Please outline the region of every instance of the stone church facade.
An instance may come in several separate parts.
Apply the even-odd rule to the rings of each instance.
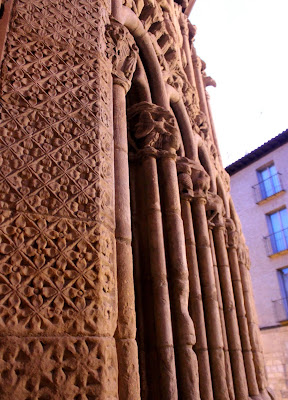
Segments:
[[[119,400],[158,399],[225,400],[272,399],[267,386],[249,273],[249,256],[229,191],[229,178],[222,166],[205,86],[216,83],[205,74],[205,63],[197,56],[194,46],[195,27],[186,19],[194,1],[148,0],[113,0],[111,5],[107,0],[9,0],[1,5],[0,36],[1,80],[0,167],[0,400]]]

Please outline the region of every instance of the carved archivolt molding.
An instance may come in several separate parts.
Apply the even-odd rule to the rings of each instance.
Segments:
[[[106,52],[107,56],[112,62],[112,72],[114,79],[114,83],[117,83],[125,88],[126,92],[129,90],[134,72],[136,68],[137,56],[139,51],[134,39],[126,27],[111,17],[110,23],[106,28],[106,37],[107,43]]]

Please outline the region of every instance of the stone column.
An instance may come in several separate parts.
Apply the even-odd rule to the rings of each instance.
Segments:
[[[209,355],[208,350],[204,315],[201,289],[197,257],[195,240],[191,208],[191,203],[193,196],[193,186],[191,176],[191,169],[190,160],[186,158],[178,158],[177,163],[178,178],[181,201],[181,212],[184,228],[186,247],[186,253],[189,275],[189,310],[195,327],[196,339],[196,343],[193,348],[197,356],[198,362],[199,377],[200,395],[201,399],[213,400],[213,392],[210,371]]]
[[[233,220],[226,218],[226,225],[228,237],[228,254],[233,288],[236,308],[243,355],[247,381],[249,394],[251,396],[255,399],[259,398],[259,391],[256,377],[250,340],[246,313],[243,292],[243,290],[237,253],[238,241],[238,233],[236,230]]]
[[[195,400],[200,399],[199,390],[199,383],[197,359],[192,347],[195,343],[195,335],[194,326],[188,310],[189,286],[189,281],[185,247],[185,241],[183,225],[181,217],[181,213],[178,182],[176,165],[175,161],[177,148],[173,142],[173,138],[174,132],[171,132],[170,143],[161,142],[164,150],[159,152],[158,163],[160,188],[163,217],[164,232],[167,260],[167,264],[171,310],[173,326],[174,344],[176,361],[179,398]],[[165,134],[170,134],[169,129],[167,125]]]
[[[193,167],[192,178],[194,189],[194,196],[192,204],[192,211],[197,253],[202,292],[208,345],[212,378],[214,399],[217,400],[228,400],[229,396],[226,379],[225,368],[225,362],[222,331],[217,296],[211,251],[205,205],[206,203],[206,196],[209,185],[209,178],[202,168],[197,169]]]
[[[227,385],[230,398],[234,400],[235,398],[234,388],[233,381],[230,358],[228,345],[224,314],[222,296],[217,263],[213,235],[213,229],[215,225],[209,221],[208,223],[210,243],[213,263],[214,272],[217,295],[218,300],[222,331],[224,348],[225,362],[225,369]]]
[[[149,310],[153,308],[153,298],[147,298],[146,293],[150,290],[149,271],[149,253],[147,244],[146,231],[146,210],[145,195],[143,183],[139,178],[141,170],[141,166],[138,162],[137,157],[131,157],[130,153],[129,167],[130,177],[131,209],[132,225],[132,234],[133,238],[132,242],[135,295],[137,327],[137,339],[139,360],[141,396],[141,400],[149,400],[149,394],[151,397],[151,391],[148,385],[149,375],[154,374],[157,381],[157,375],[151,366],[157,356],[153,351],[152,361],[147,361],[148,353],[152,351],[147,348],[145,333],[150,338],[148,331],[153,331],[154,321],[153,316],[145,314],[145,308]]]
[[[208,207],[216,213],[213,219],[214,226],[213,233],[218,270],[221,289],[226,330],[233,378],[235,396],[236,400],[241,400],[248,399],[248,391],[244,365],[240,338],[237,318],[230,269],[226,246],[225,233],[225,227],[223,219],[224,207],[221,199],[218,195],[211,194],[208,198]]]
[[[252,289],[251,279],[249,271],[250,263],[248,250],[244,243],[240,243],[238,249],[238,257],[241,277],[243,290],[244,300],[248,324],[249,333],[254,362],[257,381],[259,390],[261,395],[264,400],[271,400],[268,394],[266,389],[267,385],[266,380],[264,365],[264,361],[263,354],[260,342],[260,335],[257,317]]]
[[[108,41],[107,52],[113,63],[113,113],[114,135],[114,159],[115,181],[115,210],[116,228],[115,233],[116,241],[117,263],[118,305],[118,322],[115,336],[116,340],[119,371],[119,400],[133,400],[140,399],[140,391],[138,357],[138,352],[136,340],[136,324],[132,251],[131,242],[132,237],[131,228],[130,194],[129,181],[128,148],[126,113],[126,94],[130,87],[131,79],[136,66],[137,54],[137,48],[133,38],[125,27],[111,18],[111,24],[107,30],[107,37]]]
[[[142,102],[134,106],[129,110],[130,124],[130,143],[132,148],[136,149],[141,165],[141,174],[143,182],[146,207],[146,218],[150,260],[150,267],[154,304],[154,308],[156,339],[156,345],[157,349],[160,374],[160,381],[159,385],[161,393],[163,399],[175,400],[178,399],[172,327],[168,286],[162,220],[156,158],[158,157],[157,142],[157,138],[161,138],[162,130],[158,128],[156,119],[159,113],[162,108],[146,102]]]

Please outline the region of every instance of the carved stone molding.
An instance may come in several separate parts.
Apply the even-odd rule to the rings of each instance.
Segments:
[[[112,62],[112,73],[114,78],[114,82],[124,87],[125,91],[128,92],[134,72],[136,68],[137,58],[139,51],[134,39],[126,27],[111,17],[110,23],[106,28],[106,35],[107,45],[106,52],[107,56]]]
[[[174,116],[167,110],[162,107],[146,102],[142,102],[132,106],[128,111],[129,124],[130,126],[128,138],[130,145],[136,150],[147,148],[154,148],[157,150],[164,150],[175,154],[179,147],[180,147],[179,134]]]

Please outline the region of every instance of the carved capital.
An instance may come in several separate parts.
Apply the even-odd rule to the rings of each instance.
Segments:
[[[239,243],[239,234],[236,228],[234,221],[230,218],[226,218],[225,225],[226,225],[227,233],[227,238],[228,244],[227,242],[228,247],[235,248],[237,248]]]
[[[194,194],[193,191],[192,174],[191,165],[188,159],[184,157],[179,157],[177,160],[177,168],[178,180],[180,196],[183,199],[190,201],[192,200]]]
[[[188,19],[188,18],[185,14],[181,13],[180,18],[180,26],[181,32],[183,36],[187,36],[187,37],[189,36],[189,32],[188,21],[187,23]]]
[[[194,197],[201,197],[206,198],[207,196],[210,185],[210,178],[209,176],[203,167],[199,163],[193,162],[193,164],[191,167],[192,175],[191,173],[192,178],[194,193]]]
[[[164,150],[175,154],[180,146],[179,134],[175,119],[171,113],[162,107],[146,102],[142,102],[132,106],[128,111],[129,129],[128,139],[131,146],[136,150],[147,148],[154,148],[158,150]]]
[[[193,128],[203,139],[206,139],[208,137],[209,131],[209,126],[207,118],[205,114],[201,110],[197,116],[196,115],[195,122]]]
[[[107,42],[106,55],[112,62],[112,72],[114,79],[114,83],[118,83],[119,85],[123,86],[126,92],[129,90],[134,72],[136,67],[138,51],[138,48],[133,37],[125,26],[112,18],[110,20],[110,24],[106,26],[106,38]]]
[[[250,269],[251,261],[250,263],[249,251],[248,247],[243,243],[240,242],[237,249],[238,258],[239,262],[243,264],[248,269]]]
[[[202,68],[202,63],[201,59],[197,56],[193,57],[192,56],[192,60],[194,68],[198,69],[199,70],[203,69]]]
[[[216,227],[221,228],[225,226],[224,224],[224,220],[225,210],[223,201],[221,197],[216,194],[209,192],[207,194],[206,213],[207,211],[208,221],[209,221],[215,224]]]

